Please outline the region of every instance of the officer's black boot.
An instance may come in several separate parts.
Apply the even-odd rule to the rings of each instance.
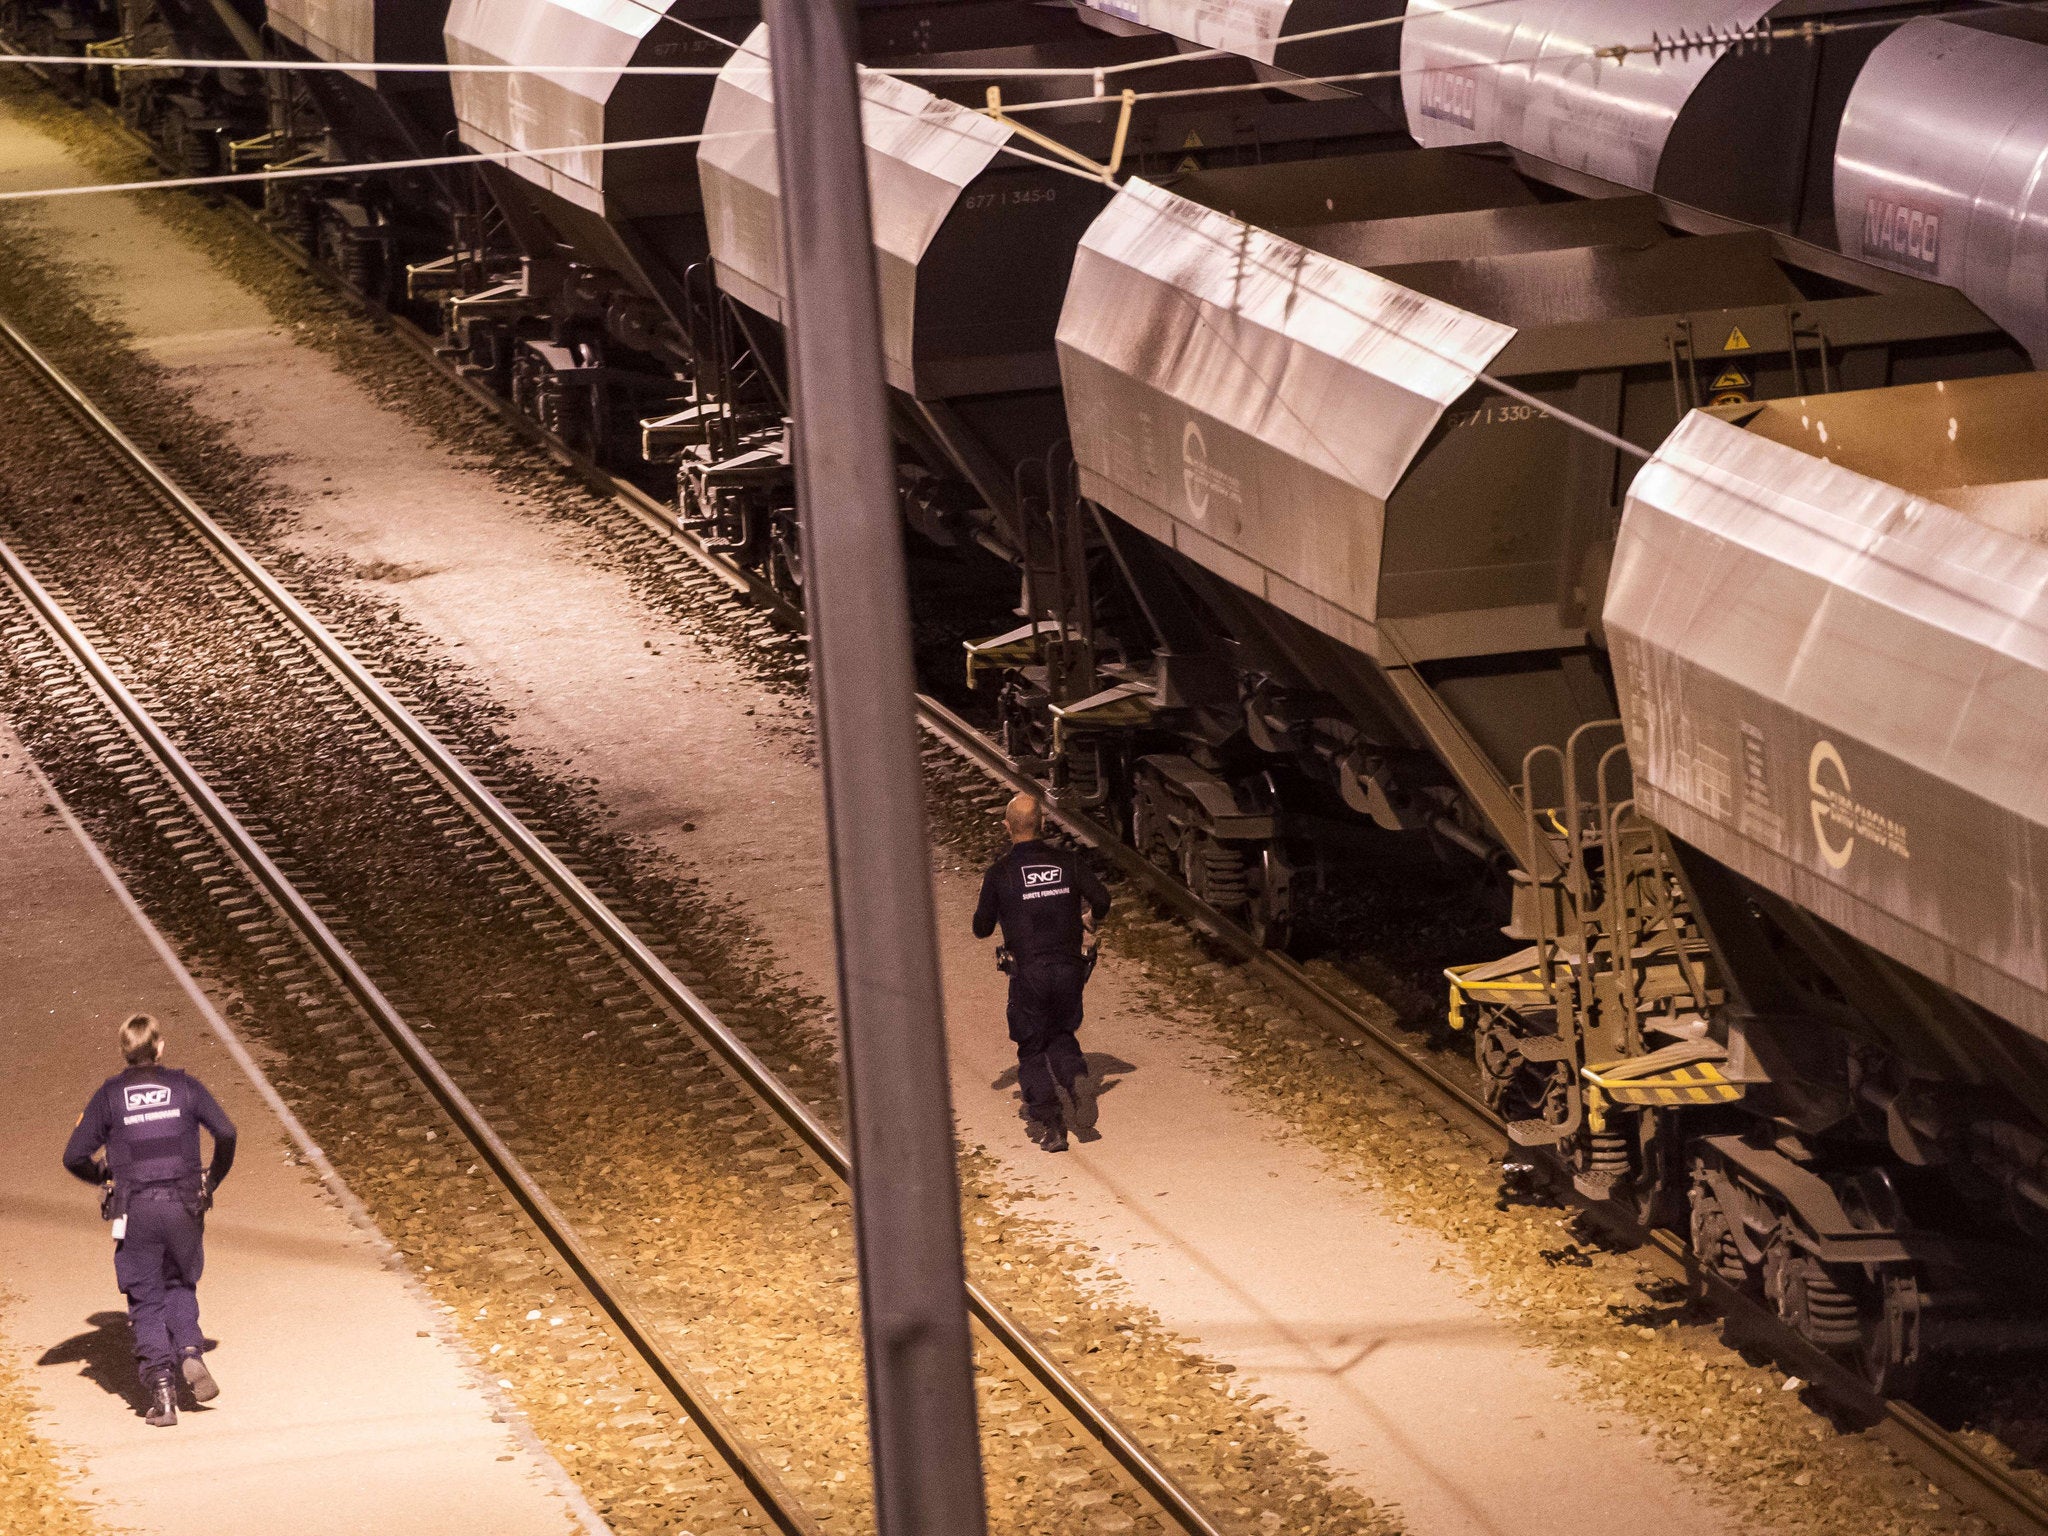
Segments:
[[[1049,1152],[1064,1152],[1069,1148],[1065,1129],[1060,1123],[1034,1120],[1030,1125],[1032,1139],[1043,1149]]]
[[[1085,1070],[1075,1077],[1069,1089],[1075,1128],[1084,1132],[1094,1130],[1098,1119],[1098,1086],[1092,1074]]]
[[[161,1375],[150,1383],[150,1404],[145,1414],[146,1422],[155,1427],[175,1427],[178,1416],[176,1393],[173,1378],[168,1375]]]
[[[188,1353],[182,1358],[181,1367],[182,1375],[195,1403],[203,1404],[214,1400],[219,1394],[219,1387],[209,1371],[201,1355],[197,1353]]]

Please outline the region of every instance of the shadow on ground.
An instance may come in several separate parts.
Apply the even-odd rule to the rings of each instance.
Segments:
[[[1105,1094],[1111,1091],[1123,1077],[1138,1070],[1135,1065],[1107,1053],[1087,1051],[1084,1055],[1089,1073],[1096,1081],[1098,1094]],[[998,1091],[1015,1088],[1017,1081],[1017,1068],[1013,1065],[1004,1070],[989,1086]]]
[[[38,1366],[79,1365],[79,1374],[111,1395],[122,1399],[139,1414],[147,1408],[147,1399],[138,1380],[127,1316],[121,1311],[102,1311],[87,1317],[88,1330],[55,1345],[38,1358]]]

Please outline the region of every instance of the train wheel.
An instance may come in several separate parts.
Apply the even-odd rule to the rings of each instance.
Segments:
[[[1909,1270],[1880,1269],[1876,1284],[1864,1298],[1856,1357],[1864,1378],[1880,1396],[1899,1397],[1911,1395],[1922,1373],[1921,1320],[1923,1297],[1916,1278]]]
[[[1286,950],[1293,936],[1294,910],[1291,889],[1293,872],[1279,849],[1269,843],[1262,848],[1258,864],[1257,875],[1246,911],[1246,924],[1255,940],[1267,950]]]
[[[1855,1335],[1844,1355],[1850,1356],[1871,1388],[1883,1396],[1907,1396],[1920,1377],[1922,1367],[1921,1322],[1924,1299],[1917,1274],[1907,1267],[1878,1265],[1868,1272],[1848,1271],[1846,1287],[1856,1299]],[[1870,1169],[1839,1182],[1836,1189],[1853,1224],[1862,1229],[1904,1230],[1910,1220],[1889,1175],[1883,1169]]]
[[[343,281],[356,291],[375,302],[383,302],[388,296],[380,292],[381,252],[373,242],[347,238],[343,243],[342,261],[340,270]]]
[[[515,408],[530,420],[540,421],[540,389],[537,362],[522,351],[514,359],[511,366],[510,393]]]
[[[165,115],[161,139],[164,155],[181,174],[195,176],[211,175],[213,169],[211,147],[205,135],[193,129],[188,113],[174,106]]]
[[[1292,942],[1294,930],[1293,913],[1287,910],[1273,911],[1262,893],[1254,897],[1246,913],[1246,925],[1253,939],[1264,949],[1283,953]]]
[[[679,520],[685,528],[697,528],[709,520],[709,511],[702,496],[693,461],[686,456],[677,462],[675,500]]]
[[[1025,772],[1039,772],[1047,762],[1041,752],[1044,733],[1028,699],[1015,690],[1006,688],[1000,706],[1000,740],[1004,753]]]
[[[1630,1205],[1636,1220],[1644,1229],[1663,1228],[1680,1229],[1687,1219],[1682,1162],[1678,1155],[1680,1143],[1675,1119],[1668,1121],[1652,1109],[1634,1115],[1635,1125],[1632,1139],[1629,1181]]]
[[[333,218],[318,218],[317,223],[317,241],[314,253],[321,264],[345,283],[356,286],[351,270],[349,255],[350,240],[347,228],[340,220]]]
[[[1149,774],[1141,774],[1134,788],[1131,843],[1139,853],[1160,868],[1169,872],[1177,872],[1178,858],[1173,823],[1162,799],[1164,793]]]
[[[1246,860],[1247,901],[1244,919],[1254,938],[1267,950],[1286,950],[1293,936],[1295,909],[1294,884],[1297,870],[1287,856],[1284,845],[1275,837],[1258,844]],[[1275,816],[1277,826],[1283,811],[1283,797],[1275,775],[1269,770],[1239,785],[1240,799],[1260,811]]]
[[[1480,1073],[1483,1098],[1489,1109],[1501,1113],[1517,1074],[1520,1058],[1513,1048],[1514,1033],[1500,1014],[1489,1010],[1476,1027],[1473,1035],[1474,1059]]]
[[[1734,1218],[1724,1210],[1701,1165],[1695,1163],[1690,1193],[1690,1235],[1693,1254],[1700,1264],[1730,1286],[1745,1290],[1753,1289],[1755,1277],[1738,1244],[1732,1223]]]
[[[795,526],[779,522],[771,537],[772,554],[769,573],[771,585],[795,606],[802,607],[804,584],[804,568],[798,532]]]

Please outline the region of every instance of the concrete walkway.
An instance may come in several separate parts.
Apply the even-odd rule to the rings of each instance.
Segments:
[[[216,1031],[220,1021],[32,775],[19,740],[0,724],[0,1058],[7,1112],[0,1123],[0,1284],[21,1296],[0,1337],[45,1407],[42,1432],[77,1459],[85,1497],[98,1501],[108,1525],[169,1536],[289,1531],[294,1536],[566,1535],[578,1527],[560,1467],[499,1420],[483,1381],[437,1333],[440,1315],[308,1167],[308,1153]],[[115,1024],[133,1011],[155,1012],[169,1031],[168,1060],[205,1080],[241,1131],[238,1162],[210,1219],[201,1315],[222,1397],[165,1431],[142,1422],[126,1319],[94,1193],[61,1170],[60,1149],[89,1094],[117,1066]]]
[[[1730,1518],[1651,1452],[1640,1427],[1572,1399],[1573,1381],[1464,1296],[1452,1248],[1390,1216],[1227,1089],[1222,1068],[1195,1060],[1141,1001],[1128,963],[1110,954],[1090,988],[1087,1048],[1128,1063],[1124,1084],[1103,1099],[1105,1139],[1051,1159],[1024,1144],[1004,1077],[1013,1065],[991,953],[965,934],[980,872],[944,869],[937,878],[962,1139],[986,1144],[1067,1235],[1098,1247],[1144,1305],[1300,1415],[1296,1429],[1338,1475],[1375,1499],[1400,1504],[1417,1536],[1572,1536],[1607,1524],[1654,1530],[1661,1536],[1722,1536]],[[348,561],[512,710],[505,731],[538,759],[593,776],[619,827],[663,849],[710,894],[749,914],[792,980],[829,998],[833,974],[818,782],[797,747],[807,728],[796,706],[764,697],[720,654],[645,607],[589,534],[507,497],[499,483],[376,402],[321,354],[282,329],[201,254],[109,199],[75,199],[43,211],[55,250],[106,266],[105,301],[243,450],[268,461],[309,550]],[[36,179],[63,179],[62,155],[0,120],[0,166],[41,160]]]

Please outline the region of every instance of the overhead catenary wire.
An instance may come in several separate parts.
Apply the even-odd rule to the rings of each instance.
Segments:
[[[716,75],[721,65],[602,64],[579,65],[538,62],[479,62],[288,60],[236,60],[195,57],[95,56],[72,54],[0,54],[0,63],[57,67],[93,67],[369,73],[513,73],[677,76]],[[1229,49],[1212,47],[1104,66],[909,66],[872,71],[869,65],[856,66],[863,71],[932,78],[1079,78],[1119,74],[1215,58],[1245,57]],[[1406,16],[1392,15],[1271,39],[1277,47],[1401,25]],[[736,51],[742,43],[664,11],[649,0],[625,0],[631,7]],[[1468,0],[1446,10],[1459,12],[1521,2],[1517,0]]]
[[[0,202],[101,194],[125,194],[343,176],[483,163],[509,163],[525,160],[545,160],[606,151],[625,151],[700,144],[713,140],[756,136],[769,132],[763,128],[712,134],[671,135],[645,139],[604,141],[579,145],[466,152],[457,154],[341,164],[326,163],[201,176],[160,178],[122,183],[99,183],[0,191]]]
[[[1242,58],[1246,55],[1224,47],[1212,46],[1150,59],[1128,61],[1095,69],[1070,67],[1049,71],[1064,76],[1099,74],[1106,76],[1217,58]],[[1402,25],[1408,18],[1403,13],[1363,21],[1339,24],[1302,33],[1278,35],[1268,40],[1275,48]],[[742,44],[668,12],[651,0],[625,0],[636,9],[704,38],[737,50]],[[1446,7],[1439,14],[1484,9],[1505,4],[1519,4],[1523,0],[1467,0],[1462,4]],[[1046,72],[1028,68],[1004,68],[991,72],[997,75],[1024,75]],[[1132,23],[1146,30],[1177,37],[1164,29],[1144,27],[1143,23]],[[1997,0],[2005,4],[2026,4],[2030,0]],[[903,74],[908,70],[887,69],[886,73]],[[855,66],[865,71],[869,66]]]
[[[476,163],[507,163],[525,159],[544,159],[596,152],[697,144],[713,139],[753,136],[769,130],[738,130],[730,133],[681,135],[550,148],[492,151],[350,165],[320,165],[202,177],[170,178],[130,183],[0,191],[0,202],[43,197],[137,192],[320,177]],[[1474,381],[1639,460],[1648,461],[1654,453],[1483,370],[1470,370]],[[1102,176],[1004,142],[998,152],[1099,186]],[[1373,328],[1389,332],[1426,355],[1466,372],[1465,364],[1401,334],[1373,316],[1355,315]],[[1021,103],[1003,108],[1007,112],[1061,103]],[[927,129],[949,129],[943,119],[922,119]],[[1135,93],[1138,101],[1186,93]],[[1246,221],[1234,220],[1246,231],[1257,228]],[[1078,98],[1078,104],[1091,104],[1100,98]],[[1376,77],[1402,71],[1373,72]],[[0,56],[1,63],[17,56]]]
[[[227,59],[193,56],[37,54],[0,52],[0,65],[79,68],[210,70],[228,72],[384,74],[491,74],[695,76],[716,76],[722,65],[617,65],[534,62],[334,61],[319,59]]]
[[[1717,38],[1673,40],[1417,69],[1376,70],[1131,94],[1136,103],[1274,89],[1278,85],[1338,84],[1506,67],[1665,55],[1702,47],[1761,46],[1771,41],[1802,41],[1818,35],[1901,25],[1894,19],[1808,23],[1782,29],[1752,29]],[[769,130],[740,130],[729,133],[678,135],[547,148],[492,151],[342,165],[321,165],[130,183],[0,191],[0,201],[253,183],[478,163],[507,163],[601,152],[692,145],[714,139],[749,137]],[[1651,462],[1656,453],[1484,370],[1475,369],[1404,334],[1375,317],[1352,312],[1356,318],[1436,360],[1469,374],[1474,382],[1640,462]],[[728,66],[559,66],[528,64],[382,64],[363,66],[307,61],[250,61],[196,60],[182,62],[222,69],[264,67],[429,72],[718,75]],[[1104,72],[1095,68],[935,69],[888,68],[862,72],[950,79],[1095,77]],[[998,153],[1099,186],[1105,177],[1006,142],[997,147]],[[1095,95],[1003,105],[1005,114],[1114,103],[1117,98]],[[1988,0],[1972,10],[1946,13],[1950,16],[2048,8],[2048,0]],[[171,67],[173,60],[84,59],[67,55],[50,57],[51,63]],[[1316,37],[1392,24],[1406,17],[1388,17],[1325,30]],[[0,54],[0,64],[44,62],[42,56]],[[1146,63],[1178,63],[1205,55],[1179,54]],[[1513,0],[1476,0],[1455,10],[1476,9]],[[1697,479],[1696,473],[1672,463],[1674,473]],[[925,119],[926,128],[947,128],[943,120]],[[1247,233],[1257,227],[1232,218]],[[718,38],[738,52],[745,46]]]
[[[1897,16],[1851,20],[1802,21],[1781,26],[1712,31],[1497,60],[1262,80],[1137,94],[1138,101],[1316,85],[1338,85],[1420,75],[1542,64],[1665,58],[1710,48],[1731,49],[1810,41],[1826,36],[1904,25]],[[540,61],[450,62],[118,56],[0,53],[0,65],[70,68],[158,69],[369,74],[529,74],[571,76],[716,76],[723,65],[575,64]],[[966,80],[1107,78],[1205,60],[1251,57],[1234,49],[1211,47],[1107,65],[1049,66],[860,66],[863,73],[882,73],[908,79]],[[1278,47],[1407,24],[1409,16],[1393,15],[1271,38]],[[2048,0],[1980,0],[1974,7],[1944,12],[1943,19],[2048,8]],[[1454,14],[1518,3],[1522,0],[1470,0],[1432,14]],[[731,49],[742,44],[678,18],[661,17]],[[1091,96],[1028,104],[1031,111],[1086,103],[1105,94],[1099,90]],[[655,10],[646,0],[626,0],[641,10]]]

